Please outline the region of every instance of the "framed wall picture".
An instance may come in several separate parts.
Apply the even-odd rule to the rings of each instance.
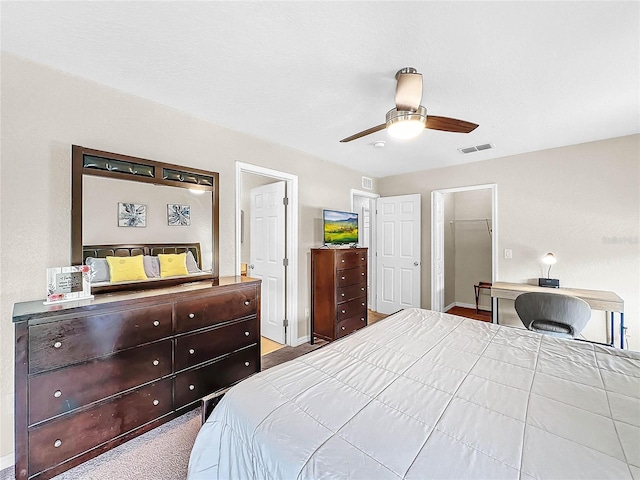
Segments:
[[[86,265],[78,265],[80,266],[56,267],[47,269],[47,297],[44,305],[48,304],[87,299],[93,298],[90,291],[90,281],[92,273],[90,266]]]
[[[147,209],[146,205],[130,203],[118,203],[118,227],[146,227],[146,223]]]
[[[168,204],[167,207],[167,220],[169,226],[190,226],[191,222],[190,211],[190,205]]]

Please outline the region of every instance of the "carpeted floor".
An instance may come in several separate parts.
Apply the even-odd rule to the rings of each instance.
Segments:
[[[186,478],[187,469],[190,452],[201,424],[199,408],[192,411],[78,466],[56,476],[53,480],[114,480],[133,479],[156,480],[180,480]],[[262,366],[263,370],[293,359],[321,347],[327,342],[321,341],[313,345],[306,343],[296,347],[284,347],[262,357]],[[14,471],[13,467],[0,471],[0,480],[14,480]]]

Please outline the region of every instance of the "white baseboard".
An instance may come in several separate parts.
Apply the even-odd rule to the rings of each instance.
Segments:
[[[13,452],[11,453],[6,455],[2,457],[0,457],[0,470],[4,470],[5,469],[14,466],[15,456]]]
[[[445,312],[454,307],[455,306],[472,309],[475,310],[476,307],[475,304],[470,304],[459,302],[454,302],[445,308]],[[479,310],[490,312],[491,311],[490,307],[488,307],[480,305]]]
[[[456,306],[456,303],[454,302],[444,308],[444,311],[445,313],[452,308]]]

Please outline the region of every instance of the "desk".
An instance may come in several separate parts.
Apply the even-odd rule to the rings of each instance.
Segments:
[[[535,292],[553,293],[574,296],[586,301],[593,310],[600,310],[610,313],[611,331],[611,344],[613,347],[614,341],[614,314],[619,312],[620,342],[620,348],[624,349],[624,302],[615,292],[593,290],[566,288],[551,288],[543,287],[527,284],[516,283],[494,282],[491,291],[491,296],[496,299],[495,318],[495,322],[498,323],[498,302],[500,298],[514,300],[522,293]]]

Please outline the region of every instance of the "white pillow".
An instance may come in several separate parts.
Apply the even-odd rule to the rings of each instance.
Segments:
[[[186,265],[187,269],[190,274],[195,273],[200,273],[201,271],[198,267],[194,256],[192,252],[188,250],[186,257]]]
[[[157,256],[153,256],[145,255],[143,258],[143,264],[145,272],[148,278],[160,278],[160,267],[159,260]]]

